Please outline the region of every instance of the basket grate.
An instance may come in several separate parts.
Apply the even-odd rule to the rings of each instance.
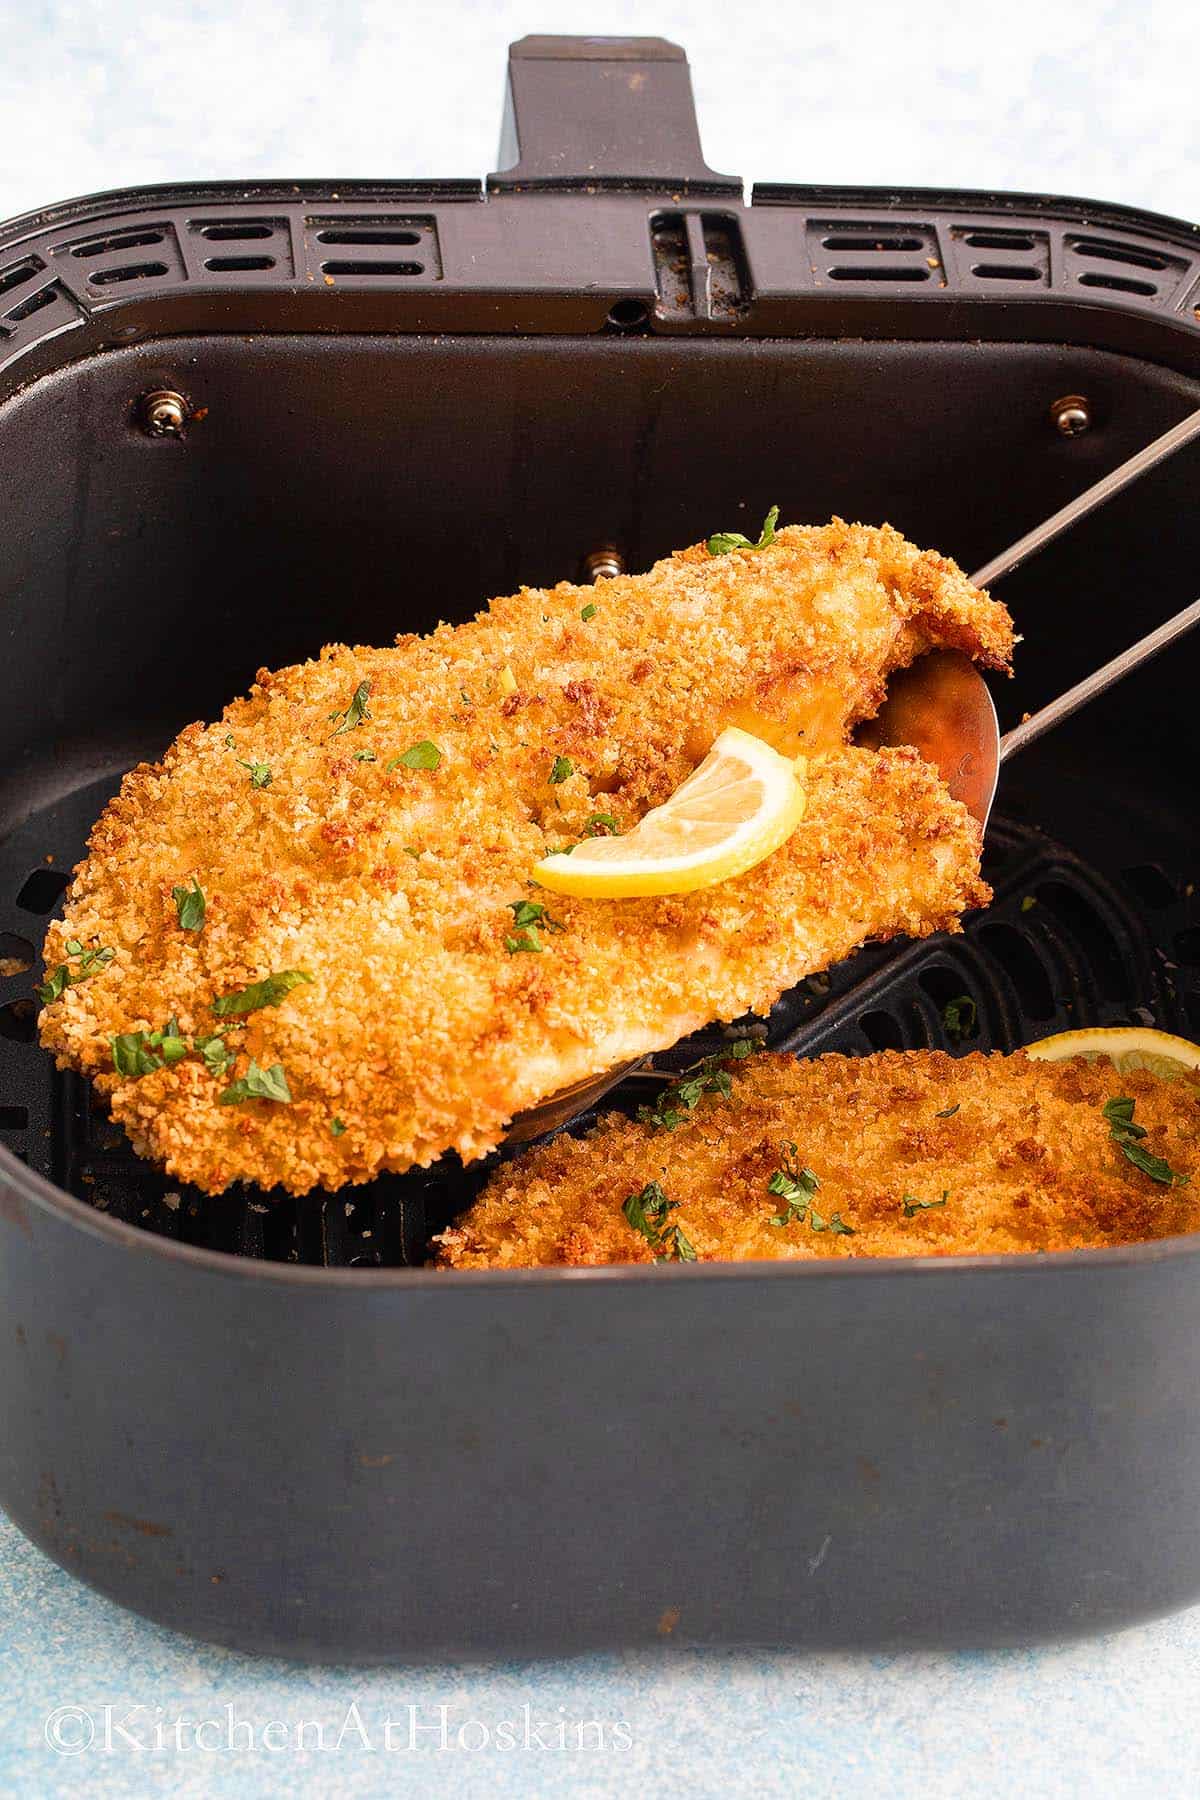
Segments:
[[[827,975],[810,979],[781,999],[767,1024],[769,1044],[804,1055],[900,1048],[1009,1050],[1053,1031],[1087,1025],[1150,1024],[1191,1036],[1200,1035],[1200,894],[1151,861],[1109,876],[1030,825],[993,818],[985,866],[996,900],[958,936],[867,947]],[[0,846],[0,1143],[96,1209],[163,1236],[250,1258],[338,1267],[389,1267],[423,1262],[429,1241],[475,1194],[491,1163],[464,1170],[452,1157],[432,1170],[381,1178],[368,1186],[302,1198],[239,1188],[215,1199],[180,1185],[136,1157],[81,1078],[58,1072],[37,1044],[31,985],[42,978],[37,946],[95,818],[115,785],[112,781],[81,787],[26,822]],[[718,1049],[727,1034],[714,1027],[655,1060],[668,1073]],[[602,1104],[631,1106],[644,1097],[652,1074],[633,1075]],[[970,1028],[956,1033],[947,1025],[947,1006],[965,995],[974,1006],[958,1009]]]

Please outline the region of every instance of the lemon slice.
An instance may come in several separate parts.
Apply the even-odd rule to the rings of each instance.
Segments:
[[[622,836],[586,840],[568,853],[554,853],[535,865],[532,878],[550,891],[579,897],[612,898],[680,894],[711,886],[747,871],[781,846],[792,833],[804,814],[805,796],[796,764],[741,728],[722,731],[706,758],[665,803],[647,813],[634,829]]]
[[[1026,1054],[1038,1060],[1056,1061],[1078,1056],[1090,1061],[1105,1058],[1122,1071],[1144,1069],[1163,1079],[1174,1080],[1190,1071],[1200,1071],[1200,1046],[1176,1036],[1150,1028],[1120,1027],[1076,1030],[1060,1033],[1026,1046]]]

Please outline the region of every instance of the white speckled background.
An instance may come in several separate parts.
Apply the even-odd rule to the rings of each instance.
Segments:
[[[760,179],[1024,188],[1119,200],[1190,218],[1200,217],[1196,146],[1198,30],[1195,11],[1176,0],[1009,0],[1000,7],[971,0],[840,0],[840,4],[629,4],[627,0],[562,0],[538,7],[512,0],[405,5],[394,0],[252,0],[191,5],[0,0],[0,217],[76,193],[167,179],[249,176],[477,175],[493,166],[507,42],[530,31],[656,33],[684,43],[690,55],[706,152],[712,167]]]
[[[579,5],[343,3],[39,4],[0,0],[0,217],[84,191],[180,177],[478,175],[494,163],[506,42],[529,31],[657,32],[689,47],[708,162],[750,178],[1031,189],[1095,196],[1198,219],[1197,112],[1200,36],[1195,10],[1168,0],[1010,0],[1001,8],[951,0],[799,6]],[[170,1637],[79,1587],[0,1520],[0,1793],[37,1797],[73,1790],[101,1796],[418,1795],[762,1795],[933,1797],[1194,1797],[1200,1787],[1200,1611],[1084,1645],[989,1655],[848,1657],[698,1653],[615,1655],[557,1664],[349,1671],[257,1662]],[[493,1730],[528,1704],[544,1735],[562,1718],[625,1723],[632,1746],[598,1751],[463,1749],[385,1749],[385,1720],[434,1724],[444,1703],[452,1739],[468,1719]],[[103,1748],[103,1706],[148,1742],[157,1721],[247,1718],[256,1734],[254,1749],[136,1749],[119,1737]],[[76,1755],[48,1749],[43,1724],[53,1709],[78,1706],[97,1721],[98,1741]],[[328,1749],[295,1748],[302,1720],[324,1722]],[[261,1728],[274,1719],[281,1749],[262,1748]],[[64,1713],[66,1737],[85,1728]]]

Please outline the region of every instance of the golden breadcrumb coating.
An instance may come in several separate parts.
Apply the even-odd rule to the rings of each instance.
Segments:
[[[441,1265],[456,1268],[607,1264],[674,1259],[674,1239],[657,1249],[625,1219],[622,1202],[655,1181],[675,1208],[660,1214],[652,1195],[650,1228],[658,1235],[677,1224],[699,1260],[925,1256],[1064,1250],[1150,1240],[1200,1229],[1200,1087],[1187,1079],[1165,1082],[1146,1072],[1120,1073],[1108,1062],[1043,1062],[1019,1053],[953,1057],[937,1052],[887,1052],[859,1058],[829,1055],[806,1061],[767,1053],[733,1065],[731,1096],[705,1095],[672,1131],[611,1114],[582,1140],[561,1135],[500,1168],[467,1213],[439,1239]],[[1130,1097],[1146,1151],[1164,1160],[1188,1185],[1166,1185],[1133,1165],[1113,1138],[1104,1103]],[[789,1214],[788,1199],[767,1187],[779,1169],[810,1170],[819,1182],[803,1218],[772,1225]]]
[[[915,550],[891,529],[833,525],[785,529],[768,549],[711,558],[701,545],[662,562],[645,575],[500,598],[473,621],[381,649],[328,646],[317,661],[269,673],[215,725],[186,727],[159,764],[133,769],[99,821],[44,953],[48,970],[69,959],[68,943],[115,951],[42,1012],[41,1039],[60,1061],[93,1077],[138,1150],[213,1193],[240,1179],[303,1193],[429,1162],[452,1147],[469,1159],[496,1146],[513,1114],[571,1083],[659,1047],[712,1020],[768,1008],[786,987],[845,956],[866,938],[954,928],[961,912],[989,897],[978,876],[979,830],[914,753],[842,748],[850,723],[875,707],[887,672],[931,644],[952,644],[1002,668],[1013,644],[1010,618],[947,561]],[[598,813],[625,829],[672,792],[730,722],[812,755],[807,817],[790,842],[745,876],[682,898],[605,901],[538,896],[528,873],[547,850],[576,840]],[[139,1076],[114,1073],[113,1034],[158,1031],[173,1017],[187,1042],[214,1030],[213,1000],[286,969],[312,975],[273,1005],[230,1019],[231,1072],[216,1078],[195,1053]],[[281,1064],[292,1101],[219,1099],[252,1060],[264,1071]],[[512,905],[541,898],[563,930],[539,927],[540,952],[509,951],[519,932]],[[198,881],[206,899],[203,929],[182,929],[172,891]]]

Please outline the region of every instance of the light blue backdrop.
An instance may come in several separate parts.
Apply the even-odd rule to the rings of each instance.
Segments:
[[[597,4],[365,4],[21,4],[0,0],[0,217],[82,191],[176,177],[480,174],[494,162],[506,41],[529,30],[656,32],[684,42],[691,53],[706,152],[712,166],[753,178],[1023,188],[1092,195],[1198,218],[1196,11],[1169,0],[1091,4],[1011,0],[1001,9],[950,0],[798,7]],[[1200,1779],[1200,1612],[1080,1647],[989,1655],[808,1658],[781,1654],[636,1654],[556,1664],[359,1672],[258,1663],[173,1638],[124,1614],[57,1571],[0,1520],[0,1793],[26,1797],[75,1789],[100,1796],[423,1795],[648,1794],[939,1797],[1195,1796]],[[626,1725],[632,1746],[598,1751],[430,1749],[386,1751],[384,1722],[436,1724],[439,1705],[469,1744],[528,1707],[543,1733],[582,1718]],[[114,1750],[103,1749],[104,1706],[142,1741],[180,1717],[224,1721],[228,1705],[254,1729],[253,1750],[136,1750],[113,1731]],[[295,1749],[300,1722],[321,1721],[331,1744],[356,1699],[359,1711],[338,1750]],[[93,1718],[98,1741],[76,1756],[46,1747],[45,1719],[62,1708],[57,1729],[75,1742]],[[274,1719],[279,1751],[262,1747],[262,1730]]]

